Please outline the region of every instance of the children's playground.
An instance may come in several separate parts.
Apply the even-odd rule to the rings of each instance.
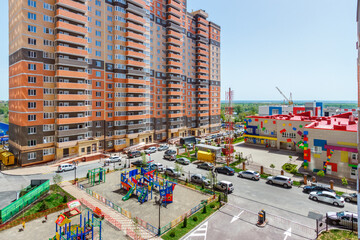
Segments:
[[[154,171],[147,169],[129,169],[131,170],[113,172],[113,173],[106,174],[106,182],[99,179],[100,174],[95,174],[95,178],[91,179],[86,182],[81,183],[86,187],[131,213],[132,218],[137,217],[149,223],[155,227],[159,227],[159,205],[154,201],[161,198],[163,203],[160,209],[161,213],[161,227],[164,226],[208,198],[209,196],[187,188],[174,182],[162,178]],[[101,176],[104,180],[105,176]]]

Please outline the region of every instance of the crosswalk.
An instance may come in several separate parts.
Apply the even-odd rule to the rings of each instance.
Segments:
[[[206,222],[203,224],[197,229],[193,232],[187,237],[183,240],[206,240],[208,226],[208,222]]]

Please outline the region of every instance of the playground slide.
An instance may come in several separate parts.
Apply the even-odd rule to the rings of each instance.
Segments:
[[[128,192],[122,199],[124,201],[128,200],[131,196],[133,192],[135,189],[135,187],[132,187]]]

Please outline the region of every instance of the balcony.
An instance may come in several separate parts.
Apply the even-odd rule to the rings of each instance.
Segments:
[[[57,34],[56,37],[56,41],[60,41],[64,42],[73,43],[79,45],[83,45],[84,47],[87,43],[87,42],[85,38],[76,37],[68,35],[62,34]]]
[[[200,17],[198,17],[198,21],[197,19],[198,23],[200,23],[206,26],[208,25],[208,21]]]
[[[207,59],[209,58],[198,55],[197,57],[196,55],[196,60],[204,61],[206,62],[209,60]]]
[[[131,3],[136,5],[140,7],[141,7],[145,4],[143,0],[127,0],[128,3]]]
[[[56,72],[56,76],[61,77],[59,76],[65,77],[76,78],[80,78],[84,79],[87,78],[87,73],[85,72],[70,71],[66,70],[57,70]]]
[[[86,6],[87,5],[83,4],[70,0],[56,0],[56,5],[68,7],[66,8],[70,8],[76,11],[81,11],[85,13],[87,9],[86,10]]]
[[[202,92],[207,92],[210,90],[207,88],[201,88],[201,87],[197,89],[197,91]]]
[[[77,135],[86,134],[88,130],[87,128],[80,128],[76,129],[62,130],[60,130],[56,131],[58,137],[62,137],[69,136]]]
[[[57,52],[60,53],[65,53],[70,55],[81,56],[85,56],[87,55],[87,51],[86,50],[80,49],[69,47],[61,46],[57,46],[56,49]]]
[[[129,75],[143,76],[147,73],[145,71],[139,70],[128,69],[127,68],[126,73]]]
[[[168,15],[166,19],[168,20],[166,21],[170,21],[176,23],[180,23],[181,22],[180,18],[177,17],[172,15]]]
[[[133,84],[144,85],[146,84],[146,81],[141,79],[137,79],[127,78],[126,80],[125,78],[125,83],[129,84]]]
[[[172,14],[178,18],[182,17],[181,16],[181,12],[175,8],[170,7],[170,8],[167,9],[167,13],[170,14]]]
[[[181,4],[177,2],[174,0],[168,0],[168,6],[174,7],[175,8],[180,11],[182,10],[182,8]]]
[[[183,79],[179,76],[176,76],[168,74],[166,77],[167,80],[177,81],[181,81]]]
[[[180,84],[168,84],[167,87],[170,88],[180,88],[183,86]]]
[[[89,121],[89,118],[87,117],[75,117],[71,118],[57,118],[56,120],[56,124],[60,124],[58,125],[65,124],[74,124],[81,123]]]
[[[85,68],[87,67],[87,63],[85,61],[81,61],[73,59],[61,58],[56,58],[55,61],[56,64],[63,65],[79,67]]]
[[[174,98],[169,98],[167,101],[167,102],[172,103],[181,103],[182,101],[182,99],[180,98],[172,99]]]
[[[205,38],[207,38],[209,36],[206,32],[199,30],[195,32],[197,33],[196,34]]]
[[[208,45],[201,42],[198,42],[196,46],[197,50],[198,49],[200,48],[205,50],[208,51],[209,50],[209,46]]]
[[[205,63],[198,61],[197,63],[196,61],[196,65],[199,67],[204,67],[208,68],[208,64],[206,63]]]
[[[181,105],[179,106],[168,106],[168,108],[166,109],[171,110],[182,110],[183,108]]]
[[[171,61],[172,60],[168,61],[167,60],[167,65],[172,66],[181,67],[182,66],[181,62]]]
[[[166,32],[168,33],[167,34],[170,36],[174,37],[178,39],[181,39],[182,38],[182,34],[179,33],[175,31],[170,30]]]
[[[56,96],[56,100],[61,101],[84,101],[89,99],[88,95],[82,94],[57,94]]]
[[[126,19],[140,24],[145,24],[146,22],[147,21],[143,18],[131,13],[126,13],[126,16],[125,14]]]
[[[167,42],[168,43],[170,43],[178,46],[182,46],[182,44],[183,42],[179,40],[177,40],[171,37],[168,37]]]
[[[89,109],[85,106],[58,106],[56,110],[56,112],[60,113],[63,112],[84,112],[88,110]]]
[[[87,19],[86,16],[79,14],[78,14],[68,11],[62,9],[58,9],[57,11],[56,9],[56,15],[59,17],[65,18],[69,20],[74,21],[80,22],[85,24],[87,23]]]
[[[208,117],[209,115],[209,113],[198,113],[198,116],[201,117]],[[206,119],[206,121],[209,121],[209,119]]]
[[[181,59],[181,55],[180,54],[176,54],[171,53],[167,54],[166,58],[167,56],[167,58],[171,58],[179,60]]]
[[[130,60],[126,60],[125,63],[126,65],[140,67],[144,67],[147,65],[145,64],[147,63],[138,61]]]
[[[205,26],[201,24],[197,24],[197,26],[196,26],[198,30],[200,29],[205,32],[209,31],[207,30],[209,29]]]
[[[201,98],[208,98],[209,96],[209,94],[198,94],[198,96],[196,97]]]
[[[132,41],[128,41],[125,43],[126,47],[142,50],[145,50],[146,48],[146,46],[142,44],[133,42]]]
[[[88,84],[74,83],[58,82],[56,84],[56,88],[61,89],[85,89],[89,88],[89,85]]]
[[[209,76],[201,75],[197,74],[196,77],[196,79],[209,80]]]
[[[126,32],[125,34],[126,38],[135,39],[133,40],[143,41],[143,43],[146,39],[145,36],[131,32]]]
[[[143,53],[132,51],[126,51],[125,54],[126,56],[130,56],[132,57],[144,59],[145,58],[145,54]]]
[[[142,88],[125,88],[125,92],[128,93],[146,93],[148,89]]]
[[[147,119],[145,118],[149,115],[145,115],[141,114],[143,115],[129,115],[124,118],[129,121],[130,120],[140,120]]]
[[[209,104],[209,101],[207,100],[199,100],[198,103],[201,104]]]
[[[127,102],[146,102],[147,98],[143,97],[137,97],[133,96],[135,97],[126,97],[125,100]]]
[[[201,42],[205,44],[208,44],[209,43],[209,39],[208,38],[201,35],[197,35],[197,39],[196,40],[197,42]]]
[[[198,68],[197,71],[198,73],[209,74],[209,70],[205,69]]]
[[[183,95],[182,91],[173,91],[169,90],[167,93],[168,95],[173,96],[179,96]]]
[[[57,21],[56,24],[56,28],[63,29],[61,30],[71,31],[78,34],[80,33],[85,35],[87,32],[86,28],[84,27],[78,26],[71,24],[63,22]]]
[[[134,31],[139,31],[137,32],[144,33],[146,31],[145,28],[136,24],[128,22],[129,23],[126,23],[125,27],[128,29],[130,29]]]
[[[201,111],[208,111],[209,109],[209,107],[198,107],[198,110]]]
[[[175,23],[171,22],[167,22],[167,28],[175,30],[175,31],[182,32],[182,27],[179,25]]]
[[[144,16],[145,14],[145,10],[141,7],[131,4],[128,4],[131,2],[129,1],[128,0],[127,11],[137,14]],[[141,4],[140,6],[142,6]]]
[[[196,54],[207,56],[210,54],[206,51],[198,49],[196,52]]]
[[[170,118],[178,118],[183,116],[182,113],[171,113],[173,114],[169,113],[168,116]]]
[[[146,107],[144,106],[126,106],[125,110],[128,111],[144,111]]]
[[[169,72],[167,73],[178,74],[182,74],[182,70],[180,69],[171,69],[171,68],[167,70]]]
[[[181,52],[181,48],[179,47],[177,47],[170,45],[167,46],[167,51],[175,51],[173,52],[180,53]]]
[[[127,127],[128,130],[133,130],[142,129],[146,128],[146,124],[144,123],[140,123],[142,124],[128,124]]]

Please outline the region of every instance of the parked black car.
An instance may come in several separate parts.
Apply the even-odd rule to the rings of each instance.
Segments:
[[[140,157],[141,156],[141,152],[139,151],[130,151],[130,153],[129,151],[127,155],[128,157],[129,158]]]
[[[131,164],[137,167],[145,167],[149,164],[146,163],[145,165],[144,162],[141,160],[137,160],[131,163]]]
[[[234,175],[235,173],[234,169],[233,169],[230,167],[225,166],[223,167],[219,167],[215,168],[215,171],[218,173],[220,173],[228,175]]]
[[[303,189],[303,193],[305,193],[309,194],[310,192],[317,191],[323,191],[334,192],[335,194],[335,191],[327,187],[323,186],[305,186]]]

